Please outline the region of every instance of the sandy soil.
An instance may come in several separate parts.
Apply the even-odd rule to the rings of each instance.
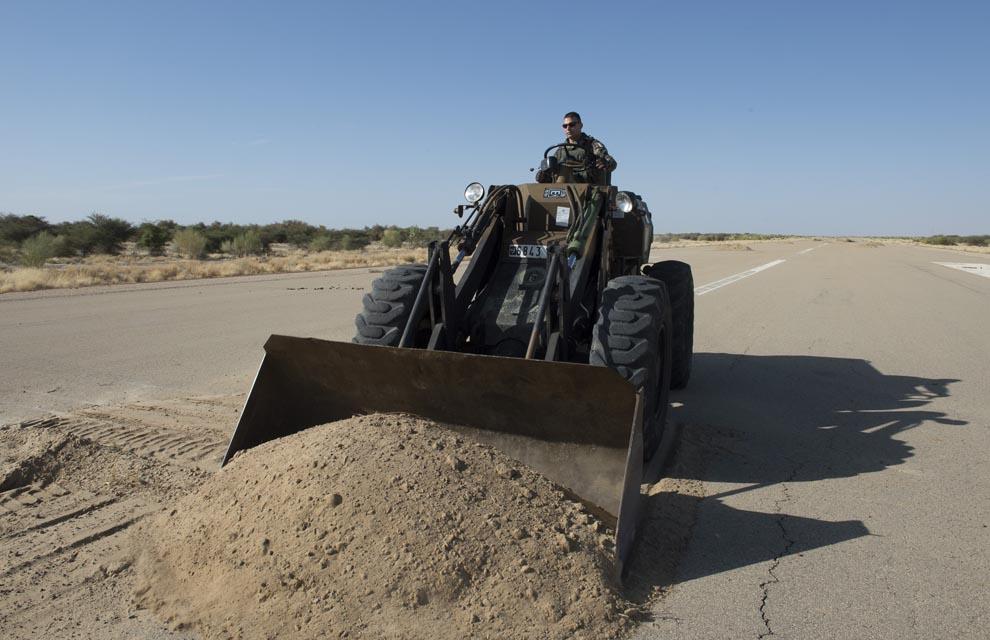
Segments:
[[[87,638],[307,637],[394,638],[493,637],[503,638],[624,637],[671,582],[702,494],[698,478],[705,430],[692,428],[676,450],[668,479],[644,488],[646,508],[630,574],[620,590],[606,578],[610,532],[578,504],[568,500],[543,477],[493,451],[414,418],[373,415],[327,426],[242,454],[220,475],[215,471],[244,396],[227,396],[89,409],[0,428],[0,536],[3,540],[0,624],[8,638],[66,637]]]
[[[0,557],[0,625],[6,638],[169,638],[186,636],[169,632],[148,612],[135,609],[132,601],[133,583],[128,539],[133,525],[208,479],[216,468],[243,398],[227,396],[84,410],[0,428]]]

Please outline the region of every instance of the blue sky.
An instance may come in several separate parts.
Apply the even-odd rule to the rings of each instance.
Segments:
[[[474,180],[489,184],[528,181],[543,149],[561,139],[560,118],[568,110],[581,111],[587,132],[602,140],[619,162],[614,183],[640,193],[650,203],[657,231],[742,231],[814,234],[875,234],[990,233],[990,2],[464,2],[396,3],[270,2],[4,2],[0,3],[0,212],[43,215],[51,221],[79,219],[94,211],[132,220],[267,222],[291,218],[334,227],[380,224],[451,226],[464,185]]]

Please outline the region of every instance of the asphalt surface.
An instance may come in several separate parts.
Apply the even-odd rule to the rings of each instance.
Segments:
[[[711,437],[713,454],[702,476],[707,497],[699,503],[692,540],[679,566],[677,582],[636,637],[719,638],[986,638],[990,605],[990,481],[987,474],[990,411],[990,279],[938,265],[933,262],[990,263],[990,256],[862,243],[815,243],[813,252],[803,243],[792,246],[764,246],[736,257],[754,267],[784,258],[782,263],[697,298],[695,371],[688,390],[675,394],[676,420]],[[727,262],[694,255],[698,284],[719,279]]]
[[[674,393],[672,414],[687,436],[707,442],[707,464],[697,471],[707,497],[697,500],[694,529],[674,582],[636,638],[875,638],[986,637],[990,621],[990,482],[987,471],[990,418],[990,280],[977,268],[950,267],[938,263],[989,264],[990,255],[913,247],[809,241],[672,249],[654,257],[691,262],[697,284],[694,376],[687,390]],[[131,400],[246,391],[271,332],[348,341],[361,297],[378,270],[358,269],[348,271],[0,295],[0,422],[12,422],[49,412]]]

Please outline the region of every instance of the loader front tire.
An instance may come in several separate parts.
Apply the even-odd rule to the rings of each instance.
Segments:
[[[410,264],[389,269],[372,282],[372,292],[365,295],[362,301],[363,309],[355,318],[356,334],[352,341],[359,344],[385,346],[398,346],[418,292],[425,277],[427,266],[420,264]]]
[[[664,283],[651,277],[631,275],[613,278],[604,289],[597,319],[593,329],[589,363],[593,365],[611,367],[643,393],[643,422],[644,460],[649,460],[659,445],[664,429],[669,401],[671,366],[672,323],[667,291]]]
[[[693,353],[694,305],[694,290],[693,277],[690,265],[679,261],[668,260],[657,263],[643,270],[646,275],[664,282],[667,288],[671,308],[672,324],[672,360],[671,389],[682,389],[686,387],[691,373]]]

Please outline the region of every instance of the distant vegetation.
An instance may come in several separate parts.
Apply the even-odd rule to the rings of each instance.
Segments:
[[[124,220],[94,212],[82,221],[50,223],[42,217],[31,215],[0,214],[0,263],[39,267],[54,258],[79,258],[96,255],[118,255],[126,243],[134,242],[135,249],[153,257],[170,253],[187,258],[202,259],[212,255],[241,257],[265,255],[273,243],[287,244],[311,252],[334,251],[358,251],[376,242],[390,248],[422,248],[431,241],[445,237],[448,232],[438,228],[402,227],[376,225],[359,229],[330,229],[296,220],[288,220],[265,225],[242,225],[218,222],[180,225],[171,220],[162,220],[134,225]]]
[[[271,245],[276,243],[310,253],[334,251],[360,251],[372,245],[392,249],[417,249],[425,247],[429,242],[446,237],[449,231],[433,227],[403,227],[375,225],[358,229],[330,229],[297,220],[287,220],[265,225],[242,225],[218,222],[181,225],[171,220],[144,222],[136,226],[122,219],[94,212],[81,221],[51,223],[36,215],[17,215],[0,213],[0,264],[40,268],[50,261],[69,262],[90,256],[121,254],[126,242],[128,253],[152,256],[170,255],[190,259],[263,257],[270,253]],[[660,233],[653,237],[658,242],[694,241],[711,242],[731,242],[784,239],[792,236],[781,234],[728,233]],[[990,235],[937,235],[923,238],[902,238],[928,244],[945,246],[966,245],[980,247],[990,246]]]
[[[685,240],[698,241],[713,241],[717,242],[728,241],[745,241],[781,239],[794,237],[793,235],[779,234],[728,233],[664,233],[654,235],[654,241],[661,242],[672,242]]]
[[[658,242],[673,242],[686,240],[711,242],[769,240],[782,239],[795,237],[791,235],[740,233],[664,233],[654,235],[654,240]],[[963,245],[979,247],[990,247],[990,235],[972,235],[968,236],[950,235],[936,235],[927,237],[887,236],[883,238],[907,241],[913,241],[931,245],[952,246]],[[853,242],[852,238],[843,238],[847,242]]]
[[[919,239],[925,244],[948,246],[963,245],[985,247],[990,246],[990,235],[973,235],[969,236],[947,235],[935,235]]]

